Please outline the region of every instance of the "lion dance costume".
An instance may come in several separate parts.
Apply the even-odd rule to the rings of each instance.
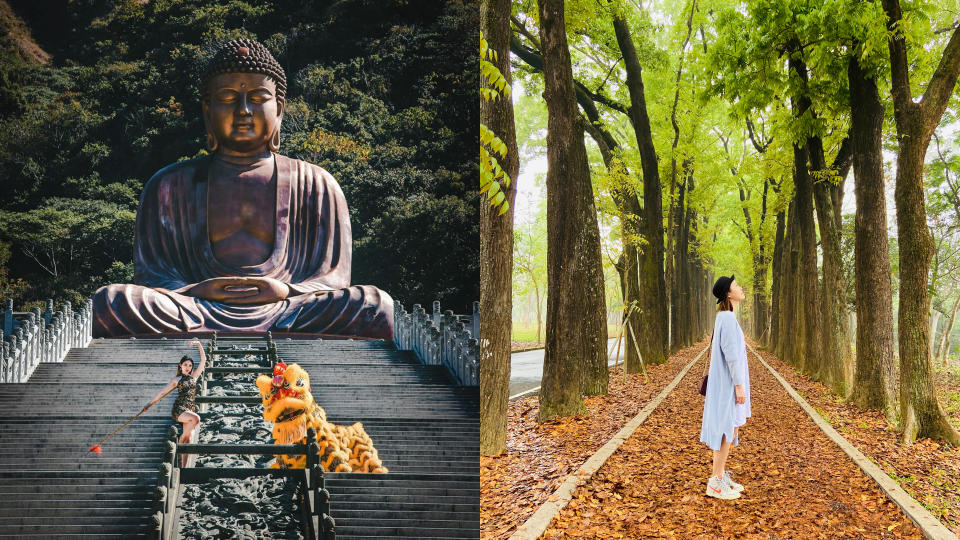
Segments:
[[[276,444],[305,444],[308,427],[316,430],[316,441],[320,448],[320,462],[326,472],[353,472],[388,473],[387,468],[382,465],[372,441],[360,421],[348,427],[329,423],[323,408],[316,404],[311,393],[309,375],[296,363],[287,365],[279,361],[273,368],[273,378],[261,374],[256,381],[262,400],[264,420],[274,423],[272,433]],[[270,468],[305,468],[306,456],[277,455],[275,463]]]

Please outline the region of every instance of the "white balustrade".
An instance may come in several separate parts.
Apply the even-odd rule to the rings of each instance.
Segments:
[[[0,332],[0,340],[2,344],[0,351],[0,382],[9,383],[17,383],[26,382],[40,362],[61,362],[72,347],[86,347],[92,339],[92,300],[87,300],[79,311],[74,312],[69,302],[65,303],[60,310],[54,312],[53,301],[48,301],[47,311],[43,312],[36,308],[30,312],[13,312],[13,301],[9,299],[3,320],[3,328]]]
[[[414,304],[412,312],[407,312],[401,303],[395,301],[394,342],[399,350],[412,350],[424,365],[444,365],[461,386],[479,386],[479,348],[477,339],[473,337],[479,326],[479,302],[474,302],[472,316],[456,316],[449,310],[441,313],[439,301],[433,301],[432,313],[428,313],[418,304]],[[466,323],[461,319],[470,319]]]

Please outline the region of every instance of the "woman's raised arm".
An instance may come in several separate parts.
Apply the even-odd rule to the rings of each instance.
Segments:
[[[187,345],[195,345],[198,347],[200,355],[200,361],[192,376],[195,379],[197,379],[203,371],[205,367],[206,358],[204,349],[202,344],[198,341],[192,341]]]

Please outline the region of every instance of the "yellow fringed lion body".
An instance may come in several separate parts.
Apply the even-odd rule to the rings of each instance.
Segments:
[[[360,472],[383,473],[389,472],[382,464],[371,439],[360,422],[345,426],[329,423],[323,408],[316,404],[310,390],[309,375],[296,363],[287,366],[280,361],[274,368],[274,378],[262,374],[255,380],[262,399],[264,419],[274,424],[272,432],[276,444],[306,444],[307,429],[311,427],[316,430],[316,441],[320,448],[320,462],[326,472]],[[276,462],[270,468],[305,468],[306,456],[276,455]]]

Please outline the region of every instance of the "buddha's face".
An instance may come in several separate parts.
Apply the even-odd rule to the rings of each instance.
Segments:
[[[255,73],[223,73],[215,76],[209,81],[208,98],[204,100],[202,105],[205,123],[208,130],[216,139],[219,152],[235,155],[254,155],[267,152],[269,148],[268,144],[275,133],[279,131],[282,118],[283,102],[277,99],[275,82],[266,75]]]

